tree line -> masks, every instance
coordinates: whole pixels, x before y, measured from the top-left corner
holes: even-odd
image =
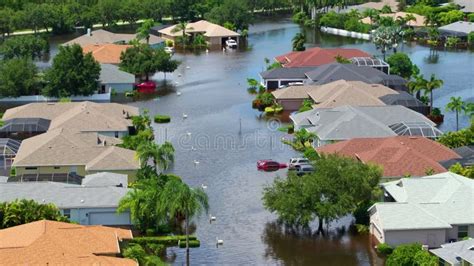
[[[133,25],[140,19],[151,19],[160,23],[164,18],[176,21],[193,21],[200,18],[208,18],[221,24],[227,21],[234,24],[243,25],[240,30],[251,22],[254,10],[269,13],[290,7],[292,3],[288,0],[164,0],[79,0],[75,1],[67,0],[26,0],[22,1],[0,1],[0,34],[4,36],[16,31],[28,29],[35,31],[43,30],[59,34],[73,32],[78,27],[91,28],[95,24],[100,24],[105,27],[111,27],[120,22],[126,22]]]

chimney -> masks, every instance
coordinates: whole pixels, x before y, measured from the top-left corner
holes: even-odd
[[[91,29],[92,28],[87,28],[87,34],[88,36],[92,36]]]

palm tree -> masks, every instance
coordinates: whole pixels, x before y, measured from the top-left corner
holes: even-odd
[[[410,80],[407,85],[411,93],[416,95],[417,98],[420,99],[420,92],[424,90],[428,81],[426,79],[425,80],[423,75],[415,75],[413,80]]]
[[[170,179],[165,185],[161,194],[161,202],[166,204],[161,205],[161,210],[166,211],[170,217],[175,217],[184,214],[185,220],[186,244],[186,255],[187,265],[189,265],[189,222],[193,217],[198,216],[204,211],[207,213],[209,208],[208,197],[202,188],[191,188],[179,179]]]
[[[147,44],[149,44],[150,34],[150,32],[155,23],[154,22],[152,19],[146,19],[142,24],[137,30],[137,39],[142,40],[142,39],[146,39]]]
[[[451,101],[447,104],[446,109],[448,111],[452,111],[456,112],[456,130],[459,130],[459,122],[458,117],[460,112],[464,110],[465,110],[465,104],[462,100],[461,97],[451,97],[450,100]]]
[[[465,114],[470,118],[474,118],[474,102],[468,102],[470,103],[466,103],[465,110]]]
[[[161,145],[159,145],[153,142],[145,142],[140,144],[137,149],[137,156],[139,159],[142,168],[146,166],[151,159],[155,169],[160,169],[164,170],[168,169],[169,165],[174,161],[174,148],[170,142],[166,142]]]
[[[293,37],[292,42],[293,51],[303,51],[305,50],[305,46],[306,38],[304,33],[298,33]]]
[[[430,78],[426,83],[425,86],[426,86],[424,90],[425,94],[425,95],[429,93],[430,95],[430,112],[432,111],[433,107],[433,92],[434,90],[439,88],[443,85],[443,81],[439,79],[436,79],[435,74],[432,74]]]
[[[186,21],[181,21],[173,28],[171,32],[174,33],[176,33],[180,31],[182,32],[182,37],[181,35],[182,41],[182,43],[184,50],[186,45],[187,39],[187,33],[186,35],[187,30],[191,30],[194,28],[188,26],[189,23]]]

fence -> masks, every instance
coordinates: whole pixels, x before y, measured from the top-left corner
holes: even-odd
[[[331,34],[336,35],[354,38],[368,40],[370,40],[372,35],[363,33],[357,32],[349,31],[341,29],[334,28],[328,27],[322,27],[319,29],[323,32]]]

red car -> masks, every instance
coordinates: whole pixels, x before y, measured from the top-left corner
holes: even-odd
[[[139,84],[136,84],[137,91],[141,93],[151,93],[155,92],[156,88],[156,84],[152,81],[146,81]]]
[[[279,169],[286,168],[287,166],[287,164],[283,163],[279,163],[275,161],[271,160],[258,160],[257,163],[257,168],[258,170],[271,171],[275,171]]]

